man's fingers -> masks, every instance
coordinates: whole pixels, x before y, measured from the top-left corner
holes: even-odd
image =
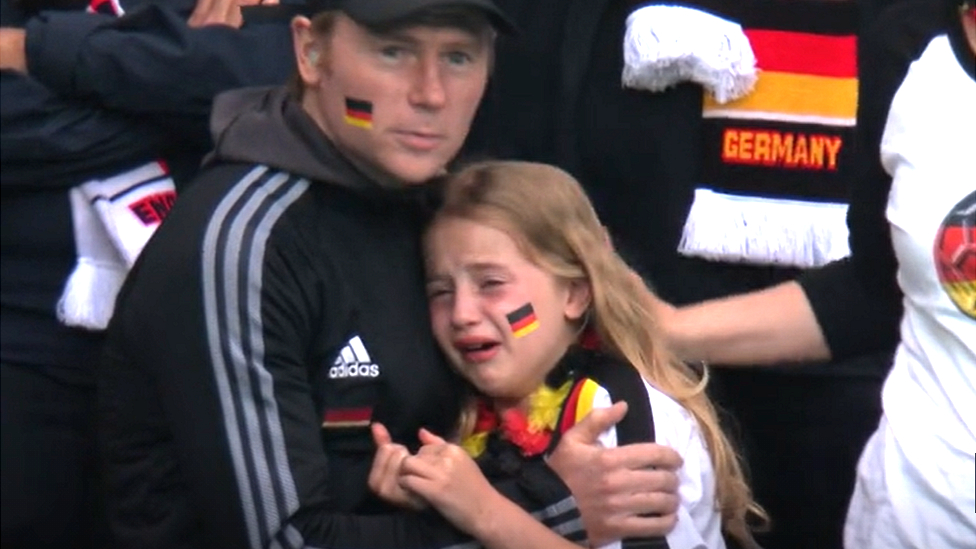
[[[603,450],[606,460],[626,469],[636,470],[647,469],[655,469],[665,472],[677,471],[683,464],[683,458],[671,447],[654,443],[637,443]],[[668,476],[673,478],[673,474]]]
[[[672,531],[678,521],[676,513],[663,516],[634,516],[622,517],[620,520],[621,533],[623,538],[659,537],[665,536]]]
[[[390,434],[383,424],[374,421],[370,426],[373,439],[378,447],[392,442],[392,438]]]
[[[196,28],[212,25],[224,25],[239,29],[243,22],[240,7],[252,3],[257,3],[249,0],[198,0],[196,5],[187,22],[188,26]]]
[[[607,408],[598,408],[591,411],[578,423],[571,428],[563,435],[563,439],[571,439],[586,444],[595,444],[600,434],[612,427],[624,417],[627,411],[627,402],[620,401]]]
[[[208,19],[213,8],[214,0],[197,0],[195,7],[187,22],[188,26],[195,28],[203,26]]]
[[[231,0],[223,3],[223,23],[234,28],[240,28],[243,24],[243,18],[241,9],[243,6],[254,5],[258,4],[257,0]]]
[[[643,517],[650,516],[662,516],[672,515],[676,513],[680,503],[679,495],[675,492],[651,491],[637,491],[615,501],[626,511],[627,516]]]
[[[436,435],[424,428],[420,428],[418,435],[419,439],[423,445],[441,444],[445,444],[446,442],[441,436]]]
[[[25,29],[3,28],[0,31],[0,69],[8,69],[17,71],[23,73],[27,72],[26,62],[25,41]]]

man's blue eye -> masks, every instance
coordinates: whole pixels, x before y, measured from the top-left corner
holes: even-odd
[[[464,52],[451,52],[446,55],[446,57],[449,63],[457,65],[461,65],[469,63],[472,61],[472,56]]]
[[[398,46],[388,46],[381,49],[380,52],[382,56],[388,58],[392,59],[396,59],[400,57],[407,51],[403,48]]]

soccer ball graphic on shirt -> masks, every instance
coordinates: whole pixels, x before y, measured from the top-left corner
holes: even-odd
[[[976,191],[967,196],[954,207],[945,218],[937,234],[933,252],[938,275],[943,288],[960,311],[971,318],[976,319]]]

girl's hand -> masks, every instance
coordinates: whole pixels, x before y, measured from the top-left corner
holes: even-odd
[[[401,467],[406,458],[410,456],[409,450],[405,446],[394,443],[387,429],[381,423],[372,423],[371,430],[377,449],[368,479],[368,485],[373,492],[386,501],[395,505],[409,509],[420,510],[426,507],[426,502],[415,494],[403,488],[400,483]]]
[[[400,469],[402,486],[426,500],[459,529],[474,534],[485,529],[490,522],[495,501],[501,497],[488,482],[475,462],[460,446],[449,443],[421,428],[420,439],[424,445],[416,455],[406,457]]]

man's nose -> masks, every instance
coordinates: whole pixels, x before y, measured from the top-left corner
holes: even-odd
[[[410,92],[409,102],[419,108],[434,110],[443,108],[446,103],[446,93],[443,81],[443,76],[439,59],[433,55],[422,56],[416,68],[416,71]]]

